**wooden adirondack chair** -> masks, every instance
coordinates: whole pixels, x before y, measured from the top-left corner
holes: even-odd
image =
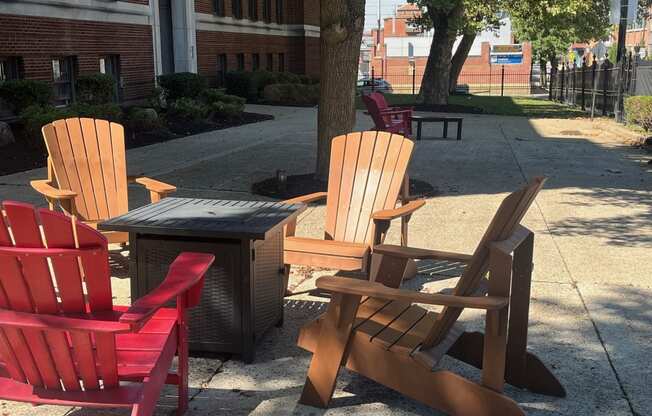
[[[565,395],[564,389],[544,365],[526,350],[530,285],[532,266],[533,234],[519,223],[545,181],[538,177],[530,185],[508,196],[503,202],[473,255],[391,246],[381,246],[374,249],[373,281],[327,277],[319,278],[316,286],[333,294],[327,311],[322,317],[302,328],[297,345],[314,353],[301,398],[301,403],[326,408],[331,398],[340,364],[431,407],[453,415],[487,415],[504,416],[525,414],[515,402],[502,394],[504,381],[538,392],[561,396]],[[398,289],[406,260],[413,258],[441,259],[468,264],[452,295],[423,293]],[[441,357],[446,353],[483,369],[480,385],[449,371],[437,368]],[[485,334],[466,333],[457,321],[464,308],[486,310]],[[440,313],[431,312],[419,307],[418,303],[444,306]],[[484,279],[488,285],[488,297],[478,293]]]
[[[6,202],[1,205],[6,216],[0,215],[0,399],[42,404],[103,408],[132,408],[132,415],[151,415],[164,384],[178,384],[178,415],[183,414],[187,408],[188,359],[186,309],[199,303],[204,274],[215,258],[210,254],[182,253],[170,267],[167,277],[159,287],[127,307],[113,306],[108,261],[107,240],[102,234],[69,216],[18,202]],[[168,373],[175,354],[179,357],[177,372]],[[176,298],[176,309],[163,308],[164,304]]]
[[[426,203],[421,200],[409,200],[407,188],[408,180],[406,173],[414,145],[412,141],[402,136],[383,132],[369,131],[352,133],[334,138],[332,142],[328,188],[328,192],[319,192],[288,200],[284,203],[308,203],[326,198],[326,213],[325,236],[323,240],[295,236],[296,221],[287,225],[284,246],[286,269],[286,286],[291,264],[307,265],[349,271],[366,271],[372,245],[382,244],[392,219],[402,218],[402,243],[407,245],[407,227],[411,214]],[[396,207],[400,192],[404,205]]]
[[[388,108],[386,102],[380,93],[374,93],[367,95],[362,95],[362,99],[375,125],[376,130],[400,134],[407,136],[412,135],[412,124],[411,119],[412,113],[412,109],[408,108]],[[382,97],[379,100],[378,96]]]
[[[63,120],[58,120],[43,126],[42,132],[49,155],[48,160],[48,180],[33,180],[30,185],[47,199],[51,210],[57,204],[67,213],[75,216],[94,228],[101,221],[124,214],[128,211],[128,201],[127,182],[134,182],[144,186],[150,193],[151,202],[155,202],[175,191],[176,187],[145,177],[127,177],[124,132],[122,125],[104,120],[85,118],[70,118]],[[110,243],[127,243],[128,233],[104,232]]]
[[[413,107],[407,107],[389,106],[385,98],[384,94],[377,92],[372,92],[369,96],[373,98],[376,102],[381,112],[392,111],[409,111],[409,115],[411,116],[413,112]]]

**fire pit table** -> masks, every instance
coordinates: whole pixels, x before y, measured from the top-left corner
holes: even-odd
[[[250,201],[236,201],[178,198],[166,198],[159,202],[145,206],[99,224],[100,230],[130,232],[130,271],[132,300],[143,296],[155,288],[165,278],[168,267],[178,254],[185,251],[213,253],[217,258],[206,275],[200,304],[189,312],[189,343],[191,352],[240,353],[244,362],[253,362],[256,343],[267,329],[283,322],[284,275],[283,252],[283,226],[306,208],[304,204],[288,205],[276,202]]]

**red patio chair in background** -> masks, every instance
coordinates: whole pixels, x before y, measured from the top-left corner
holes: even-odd
[[[32,403],[99,408],[132,408],[132,416],[152,414],[164,383],[178,385],[178,414],[182,415],[188,407],[188,355],[186,310],[199,302],[204,274],[215,259],[211,254],[182,253],[171,265],[167,276],[160,286],[128,307],[112,305],[107,239],[94,229],[65,215],[18,202],[4,202],[0,214],[0,368],[0,399]],[[178,355],[178,371],[168,374],[174,355]],[[176,308],[162,308],[165,303],[176,299]]]
[[[374,122],[376,130],[401,134],[405,136],[410,136],[412,132],[411,124],[412,108],[393,108],[388,107],[384,97],[382,94],[375,92],[368,95],[362,95],[362,99],[368,111]]]

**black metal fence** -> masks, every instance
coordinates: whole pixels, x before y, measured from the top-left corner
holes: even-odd
[[[623,102],[626,97],[637,95],[652,95],[652,62],[642,60],[631,54],[619,64],[615,65],[607,59],[601,63],[594,61],[588,64],[585,60],[581,66],[562,65],[559,69],[553,68],[546,78],[549,80],[548,87],[549,99],[577,106],[598,115],[615,115],[620,122],[624,119]]]
[[[457,91],[473,94],[502,96],[527,95],[546,92],[541,89],[540,84],[532,72],[515,72],[501,64],[485,72],[464,72],[458,77]],[[404,71],[385,71],[379,74],[372,70],[371,77],[363,78],[358,81],[358,89],[362,92],[380,91],[401,94],[419,94],[423,77],[423,69],[412,70],[408,68]]]

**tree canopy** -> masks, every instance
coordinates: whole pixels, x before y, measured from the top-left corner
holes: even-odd
[[[519,41],[529,41],[532,45],[535,54],[538,58],[555,61],[556,56],[567,51],[570,45],[575,42],[586,42],[591,40],[604,38],[608,34],[609,24],[609,0],[507,0],[505,7],[511,16],[513,32]]]

